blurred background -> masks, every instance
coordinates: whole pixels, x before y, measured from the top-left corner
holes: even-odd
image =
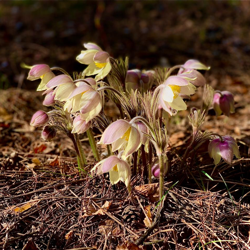
[[[250,59],[250,1],[233,0],[215,1],[194,1],[190,0],[160,1],[153,0],[147,1],[94,1],[90,0],[46,1],[23,0],[15,1],[0,1],[0,90],[12,87],[19,87],[25,89],[36,89],[38,83],[26,81],[28,70],[20,67],[21,63],[32,65],[42,63],[62,67],[71,73],[75,71],[82,71],[84,66],[76,61],[75,57],[84,49],[82,45],[86,42],[95,42],[116,58],[129,56],[130,68],[150,69],[156,66],[171,66],[182,63],[191,58],[197,59],[212,67],[208,74],[213,74],[218,80],[222,77],[246,87],[244,91],[248,91]]]

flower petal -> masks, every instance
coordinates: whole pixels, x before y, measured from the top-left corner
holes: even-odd
[[[62,84],[67,83],[73,83],[73,81],[70,76],[63,74],[61,75],[56,76],[49,81],[46,86],[48,88],[53,88]]]
[[[131,125],[126,121],[121,119],[119,120],[118,120],[109,125],[104,132],[99,143],[104,144],[110,144],[122,137],[129,128]]]
[[[104,78],[108,75],[112,68],[111,64],[109,61],[104,68],[96,75],[95,80],[98,81]]]
[[[75,84],[72,82],[69,82],[62,84],[57,87],[55,91],[54,91],[56,95],[55,94],[55,99],[58,100],[62,101],[66,101],[71,94],[74,90],[75,88]]]
[[[111,156],[105,159],[105,160],[102,165],[102,172],[104,173],[108,172],[116,165],[121,161],[117,156],[113,155],[114,156]]]
[[[87,65],[93,62],[94,55],[99,51],[95,50],[87,50],[85,51],[81,51],[81,55],[80,53],[76,58],[76,60],[82,64],[87,64]]]
[[[88,50],[95,50],[102,51],[102,50],[97,44],[89,42],[90,43],[84,43],[83,46]]]
[[[128,143],[124,152],[124,155],[127,156],[131,154],[136,151],[137,151],[141,144],[141,139],[139,131],[133,126],[132,125],[130,134],[129,138]]]
[[[53,72],[50,72],[46,73],[42,76],[41,77],[42,80],[41,81],[38,87],[37,86],[37,91],[42,91],[47,89],[46,85],[51,79],[55,77],[54,73]]]

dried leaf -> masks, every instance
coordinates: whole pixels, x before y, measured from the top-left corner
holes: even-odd
[[[105,202],[102,207],[97,210],[96,209],[92,204],[88,204],[87,207],[86,209],[86,207],[84,208],[85,212],[85,215],[84,213],[83,218],[86,217],[96,215],[105,215],[105,213],[109,208],[111,206],[112,202],[106,201]]]
[[[152,216],[150,208],[151,206],[149,205],[144,208],[146,215],[145,219],[143,221],[145,225],[147,228],[151,227],[152,223]]]
[[[21,213],[27,210],[39,202],[37,201],[29,201],[29,202],[25,204],[20,207],[16,207],[12,210],[16,213]]]
[[[147,184],[139,186],[136,186],[135,188],[136,192],[137,192],[141,195],[148,197],[151,202],[154,202],[159,200],[159,192],[158,183],[155,183],[151,184]]]
[[[73,230],[71,230],[65,235],[65,239],[68,240],[71,238],[72,238],[73,234]]]
[[[99,226],[99,232],[104,235],[108,235],[112,230],[114,223],[114,221],[112,220],[105,220],[105,221],[100,223]]]
[[[128,242],[126,243],[125,243],[121,245],[116,247],[116,250],[141,250],[144,248],[139,248],[138,246],[133,243],[129,242]]]
[[[32,162],[38,166],[41,165],[41,161],[37,158],[32,158]]]
[[[44,144],[42,144],[39,146],[34,148],[34,153],[41,153],[48,147]]]

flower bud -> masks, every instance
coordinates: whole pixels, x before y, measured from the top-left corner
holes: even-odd
[[[158,163],[154,165],[151,170],[153,176],[157,178],[159,178],[160,174],[160,168]]]
[[[213,106],[217,116],[221,115],[223,113],[227,116],[231,115],[230,114],[230,113],[234,113],[235,109],[234,108],[234,100],[233,96],[230,92],[226,91],[221,91],[223,92],[218,92],[214,94],[213,102]]]
[[[82,115],[79,115],[75,117],[73,122],[73,126],[72,133],[76,133],[80,134],[85,132],[89,129],[90,125],[90,122],[86,122],[81,116]]]
[[[38,111],[33,115],[31,120],[30,125],[36,127],[43,126],[48,122],[49,118],[47,114],[43,111],[40,110]]]
[[[51,106],[55,104],[55,95],[53,90],[47,93],[43,102],[43,105],[46,106]]]
[[[53,137],[54,139],[56,135],[56,131],[54,127],[52,126],[45,126],[43,129],[43,130],[41,135],[42,139],[49,141],[53,139]]]
[[[222,139],[223,139],[222,142],[220,138],[217,138],[211,141],[208,146],[208,150],[210,157],[214,159],[214,162],[216,166],[220,161],[222,157],[228,164],[231,164],[233,159],[234,154],[237,158],[240,158],[240,153],[237,144],[234,139],[230,136],[223,136]]]
[[[39,79],[42,76],[47,73],[50,73],[51,71],[50,67],[48,65],[44,64],[40,64],[32,66],[30,71],[29,72],[28,77],[27,79],[32,81],[35,80]]]
[[[136,70],[128,70],[127,73],[125,81],[126,85],[126,87],[127,91],[131,91],[132,89],[135,90],[139,88],[139,85],[141,76],[141,72],[139,70],[135,69]]]

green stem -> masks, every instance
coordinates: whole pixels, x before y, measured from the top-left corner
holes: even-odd
[[[87,132],[87,137],[88,135],[90,145],[93,151],[93,154],[96,160],[96,161],[100,161],[100,157],[97,149],[95,139],[94,137],[91,129],[88,129]]]
[[[84,169],[86,162],[85,155],[84,157],[84,152],[83,152],[81,143],[77,134],[75,134],[69,133],[69,136],[73,143],[74,147],[76,151],[77,156],[78,168],[80,173],[82,172],[86,173],[86,171]]]

